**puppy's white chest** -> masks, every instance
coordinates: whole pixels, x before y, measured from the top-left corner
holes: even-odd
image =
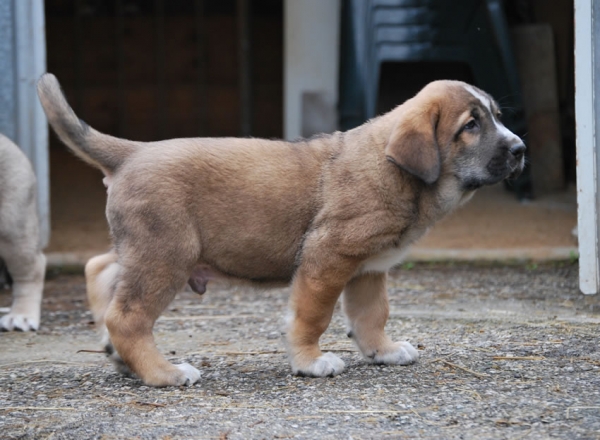
[[[400,248],[392,248],[384,251],[371,257],[364,262],[359,271],[359,273],[372,272],[386,272],[401,263],[404,259],[408,251],[408,247],[402,247]]]
[[[399,245],[396,247],[386,249],[364,261],[359,270],[358,273],[375,272],[386,272],[403,262],[409,250],[409,246],[424,234],[427,230],[427,228],[415,228],[405,233]]]

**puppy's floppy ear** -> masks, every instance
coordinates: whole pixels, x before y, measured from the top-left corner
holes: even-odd
[[[426,112],[422,108],[408,110],[396,124],[385,148],[385,152],[387,159],[406,171],[412,174],[428,184],[432,184],[439,179],[441,163],[438,143],[436,137],[436,128],[439,118],[438,110],[432,107]]]

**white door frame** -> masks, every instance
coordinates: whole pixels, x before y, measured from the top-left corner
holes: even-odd
[[[600,74],[597,70],[600,66],[600,2],[593,0],[575,0],[575,99],[576,121],[578,221],[580,289],[585,294],[594,294],[599,291],[600,275],[599,252],[599,231],[598,212],[600,191],[598,177],[599,161],[598,149],[600,145],[599,133],[600,127]]]
[[[16,118],[15,141],[28,157],[32,163],[37,179],[38,211],[40,220],[42,247],[48,244],[50,233],[49,167],[48,146],[48,124],[37,95],[36,83],[39,78],[46,70],[46,44],[45,31],[44,0],[13,0],[14,41],[16,104]]]

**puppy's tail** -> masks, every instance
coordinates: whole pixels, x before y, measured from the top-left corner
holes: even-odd
[[[78,118],[66,100],[61,90],[59,82],[54,75],[46,73],[39,80],[37,85],[38,93],[41,103],[50,124],[59,137],[69,148],[73,153],[88,163],[100,169],[107,176],[112,175],[125,160],[140,147],[141,143],[118,138],[101,133],[90,127],[83,121]]]

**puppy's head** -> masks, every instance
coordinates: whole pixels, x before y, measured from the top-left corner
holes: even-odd
[[[428,184],[433,184],[443,175],[452,175],[457,178],[464,190],[473,190],[482,186],[496,183],[504,179],[517,177],[523,171],[525,146],[520,138],[506,128],[500,120],[501,114],[498,106],[491,96],[473,86],[457,81],[436,81],[426,86],[421,92],[392,112],[396,119],[394,127],[385,149],[387,158],[403,169],[414,175]]]

